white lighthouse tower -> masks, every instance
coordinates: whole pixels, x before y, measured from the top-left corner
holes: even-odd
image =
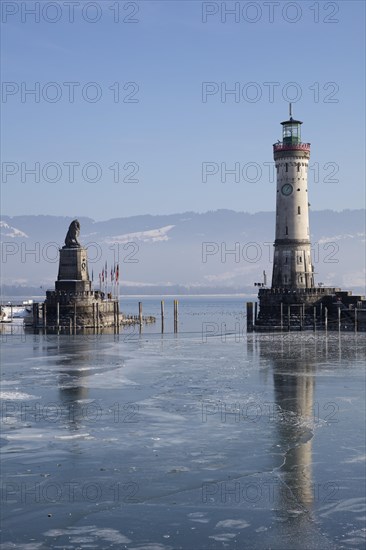
[[[273,273],[272,278],[272,289],[305,289],[314,287],[314,278],[311,257],[311,249],[309,223],[308,183],[307,178],[310,155],[310,143],[301,143],[301,121],[292,119],[291,104],[289,120],[281,123],[283,128],[282,141],[273,145],[274,157],[277,174],[276,226]]]
[[[314,286],[314,271],[312,266],[309,219],[308,186],[307,178],[310,155],[310,144],[301,142],[301,121],[293,119],[290,105],[289,119],[281,123],[283,128],[282,140],[273,145],[274,159],[277,172],[276,201],[276,230],[274,246],[274,258],[271,288],[266,288],[266,283],[254,283],[261,287],[258,292],[259,313],[256,301],[254,311],[252,302],[247,302],[247,331],[265,331],[302,330],[310,328],[314,330],[337,326],[340,331],[342,326],[346,330],[358,330],[361,325],[366,327],[366,299],[361,296],[353,296],[351,292],[334,287]]]

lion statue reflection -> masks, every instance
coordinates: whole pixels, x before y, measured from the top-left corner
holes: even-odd
[[[65,244],[64,248],[72,248],[81,247],[80,242],[79,244],[78,238],[80,234],[80,225],[79,221],[76,219],[71,222],[65,240]]]

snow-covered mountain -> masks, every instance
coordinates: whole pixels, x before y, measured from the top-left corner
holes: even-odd
[[[19,237],[24,238],[28,238],[28,235],[22,231],[12,226],[11,226],[2,220],[0,220],[0,236],[2,241],[6,239],[7,238],[14,238]]]
[[[120,266],[121,286],[159,288],[181,285],[195,289],[210,287],[214,293],[216,288],[238,289],[249,287],[253,288],[253,282],[263,281],[263,270],[267,275],[267,282],[271,280],[274,231],[275,221],[273,212],[261,212],[253,214],[223,210],[201,214],[190,212],[179,214],[154,216],[146,215],[100,221],[80,217],[81,229],[80,242],[88,248],[89,272],[94,275],[94,282],[98,282],[98,274],[106,263],[110,266],[119,261]],[[63,246],[65,237],[71,218],[51,216],[3,216],[0,225],[2,240],[2,271],[3,283],[7,285],[22,284],[47,287],[52,287],[57,276],[58,264],[58,248]],[[365,280],[365,263],[364,210],[347,210],[336,212],[327,210],[311,212],[312,243],[316,282],[361,290]]]

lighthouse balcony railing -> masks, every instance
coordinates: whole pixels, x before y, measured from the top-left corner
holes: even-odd
[[[310,143],[300,143],[302,142],[296,143],[287,143],[279,142],[281,143],[277,143],[273,144],[274,152],[288,150],[301,150],[310,151]]]

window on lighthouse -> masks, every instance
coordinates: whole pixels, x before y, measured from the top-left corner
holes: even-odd
[[[298,215],[302,214],[301,213],[301,210],[299,205],[298,207]]]

